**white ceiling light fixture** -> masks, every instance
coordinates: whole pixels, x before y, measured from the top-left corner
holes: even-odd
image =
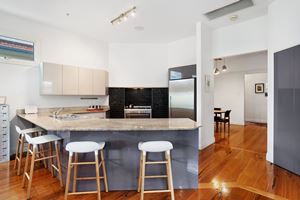
[[[219,75],[220,74],[220,70],[217,68],[215,68],[214,73],[214,75]]]
[[[225,63],[225,57],[224,59],[220,58],[218,58],[214,60],[215,62],[214,75],[217,75],[221,73],[221,72],[225,72],[229,69],[228,68]],[[223,65],[221,69],[221,71],[218,67],[218,61],[222,61],[223,59]]]
[[[111,20],[111,23],[112,25],[119,24],[124,21],[127,21],[130,15],[131,16],[133,17],[136,16],[136,6],[132,7],[132,8],[128,10],[123,13],[122,13],[117,17],[115,19]]]

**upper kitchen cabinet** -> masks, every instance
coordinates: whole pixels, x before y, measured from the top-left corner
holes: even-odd
[[[108,72],[107,72],[103,70],[94,70],[93,73],[93,95],[107,95],[108,83]]]
[[[41,69],[42,74],[41,75],[42,79],[41,86],[41,94],[44,95],[87,95],[94,96],[107,95],[108,79],[108,72],[101,70],[84,68],[71,66],[48,63],[43,62]]]
[[[70,66],[63,65],[63,95],[78,95],[78,80],[79,72],[78,67]]]
[[[46,95],[62,95],[63,93],[63,86],[62,88],[63,82],[63,66],[59,64],[48,63],[44,62],[41,66],[41,94]]]
[[[89,95],[93,93],[93,69],[83,68],[79,68],[79,72],[78,81],[79,81],[78,86],[78,94],[81,95]]]

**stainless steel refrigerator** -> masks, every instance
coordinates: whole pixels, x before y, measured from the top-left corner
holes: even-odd
[[[187,76],[183,77],[178,78],[178,76],[174,81],[170,75],[169,80],[169,117],[172,118],[189,118],[195,121],[196,121],[196,80],[194,73],[190,73],[192,74]]]

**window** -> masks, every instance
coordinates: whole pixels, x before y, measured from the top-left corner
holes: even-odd
[[[29,41],[22,40],[9,37],[3,36],[0,35],[0,57],[10,60],[10,59],[15,60],[21,60],[30,61],[34,61],[34,43]]]

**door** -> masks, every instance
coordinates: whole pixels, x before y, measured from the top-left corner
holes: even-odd
[[[195,115],[195,85],[196,79],[192,78],[191,79],[173,80],[169,81],[169,112],[170,118],[189,118],[193,120],[196,120]]]
[[[70,66],[63,65],[63,94],[66,95],[78,95],[78,67]]]
[[[107,90],[108,81],[107,79],[108,75],[106,71],[102,70],[93,70],[93,94],[96,95],[105,95],[107,94],[106,90]]]
[[[47,63],[43,63],[42,68],[42,77],[41,90],[41,94],[46,95],[62,95],[63,91],[62,90],[63,87],[61,86],[63,85],[62,80],[62,65],[58,64]]]
[[[92,95],[93,89],[93,71],[92,69],[84,68],[79,68],[79,75],[78,92],[79,95]]]

